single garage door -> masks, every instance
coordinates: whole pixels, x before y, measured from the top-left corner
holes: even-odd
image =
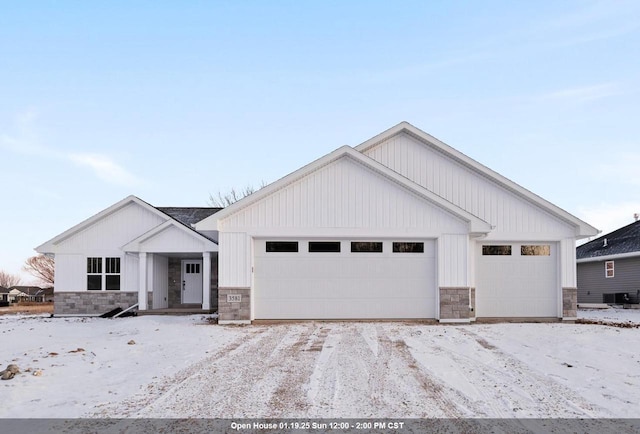
[[[254,243],[254,318],[259,319],[344,319],[387,318],[392,319],[435,318],[435,244],[433,240],[404,241],[400,240],[333,240],[329,241],[256,239]]]
[[[477,253],[476,317],[558,317],[559,284],[557,244],[501,243],[479,245]]]

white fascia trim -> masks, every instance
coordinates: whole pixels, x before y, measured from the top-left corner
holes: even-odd
[[[592,226],[539,196],[480,163],[425,132],[405,121],[404,121],[355,147],[358,152],[363,152],[398,134],[405,132],[431,147],[449,156],[463,165],[514,192],[559,218],[576,227],[576,237],[580,239],[598,234],[600,231]]]
[[[169,220],[157,226],[131,241],[122,247],[122,250],[126,252],[140,252],[142,244],[170,227],[174,227],[180,230],[189,236],[197,239],[203,243],[203,252],[218,252],[218,246],[212,241],[191,229],[188,228],[173,219],[169,219]]]
[[[39,246],[34,249],[37,253],[55,253],[56,245],[72,236],[78,232],[92,225],[122,208],[132,202],[133,202],[152,212],[165,220],[171,219],[171,217],[155,208],[146,202],[133,195],[129,196],[98,213],[76,225]]]
[[[637,257],[640,257],[640,251],[636,252],[617,254],[603,256],[593,257],[579,259],[575,262],[580,263],[596,262],[621,259]]]
[[[217,222],[257,202],[309,174],[343,157],[348,157],[368,168],[384,176],[388,179],[396,183],[469,224],[469,232],[473,234],[481,234],[490,232],[493,228],[490,224],[399,174],[380,163],[350,147],[345,145],[292,173],[246,197],[196,224],[196,230],[218,230]]]

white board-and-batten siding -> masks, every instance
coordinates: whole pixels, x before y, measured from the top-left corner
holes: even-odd
[[[222,220],[218,226],[221,231],[232,232],[238,229],[256,234],[263,234],[262,228],[275,229],[293,229],[292,234],[303,232],[309,235],[340,236],[342,231],[346,236],[384,234],[403,232],[413,236],[418,230],[425,238],[443,233],[468,233],[468,223],[435,205],[380,174],[345,156],[322,167],[308,175],[288,185],[259,201],[244,208]]]
[[[167,226],[164,230],[155,234],[150,238],[139,243],[137,251],[144,252],[180,253],[187,252],[194,252],[198,253],[205,250],[203,241],[174,226]]]
[[[219,232],[219,254],[218,258],[219,276],[219,287],[236,288],[249,288],[251,285],[251,272],[252,256],[251,239],[246,232]]]
[[[117,210],[67,238],[56,243],[55,254],[64,253],[74,254],[103,251],[107,252],[120,251],[121,247],[135,238],[164,222],[168,217],[164,219],[159,215],[146,209],[134,202],[130,202]]]
[[[423,142],[405,133],[401,133],[363,151],[364,154],[386,166],[494,226],[494,230],[488,235],[488,239],[538,239],[543,238],[558,239],[575,235],[575,227],[555,216],[523,197],[484,175]]]

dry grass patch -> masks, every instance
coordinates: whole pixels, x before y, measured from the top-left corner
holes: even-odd
[[[46,303],[40,303],[26,302],[24,303],[14,303],[7,307],[0,307],[0,315],[15,314],[53,314],[54,306],[52,302]]]

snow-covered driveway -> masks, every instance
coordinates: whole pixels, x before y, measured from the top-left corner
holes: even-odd
[[[4,365],[15,362],[23,372],[11,380],[0,382],[0,394],[7,405],[0,407],[0,417],[33,417],[32,407],[38,406],[38,417],[188,417],[235,418],[244,417],[328,418],[487,417],[637,418],[640,398],[640,329],[580,324],[481,324],[451,326],[396,322],[306,322],[238,327],[209,325],[203,316],[122,318],[117,320],[10,316],[0,316],[0,346]]]
[[[417,417],[559,417],[566,418],[635,417],[639,405],[640,369],[638,352],[622,343],[627,339],[635,339],[637,349],[638,331],[580,325],[544,324],[499,324],[455,327],[418,325],[406,323],[306,323],[248,327],[243,329],[243,335],[216,354],[205,359],[158,386],[154,384],[138,396],[109,408],[99,415],[135,417]]]

